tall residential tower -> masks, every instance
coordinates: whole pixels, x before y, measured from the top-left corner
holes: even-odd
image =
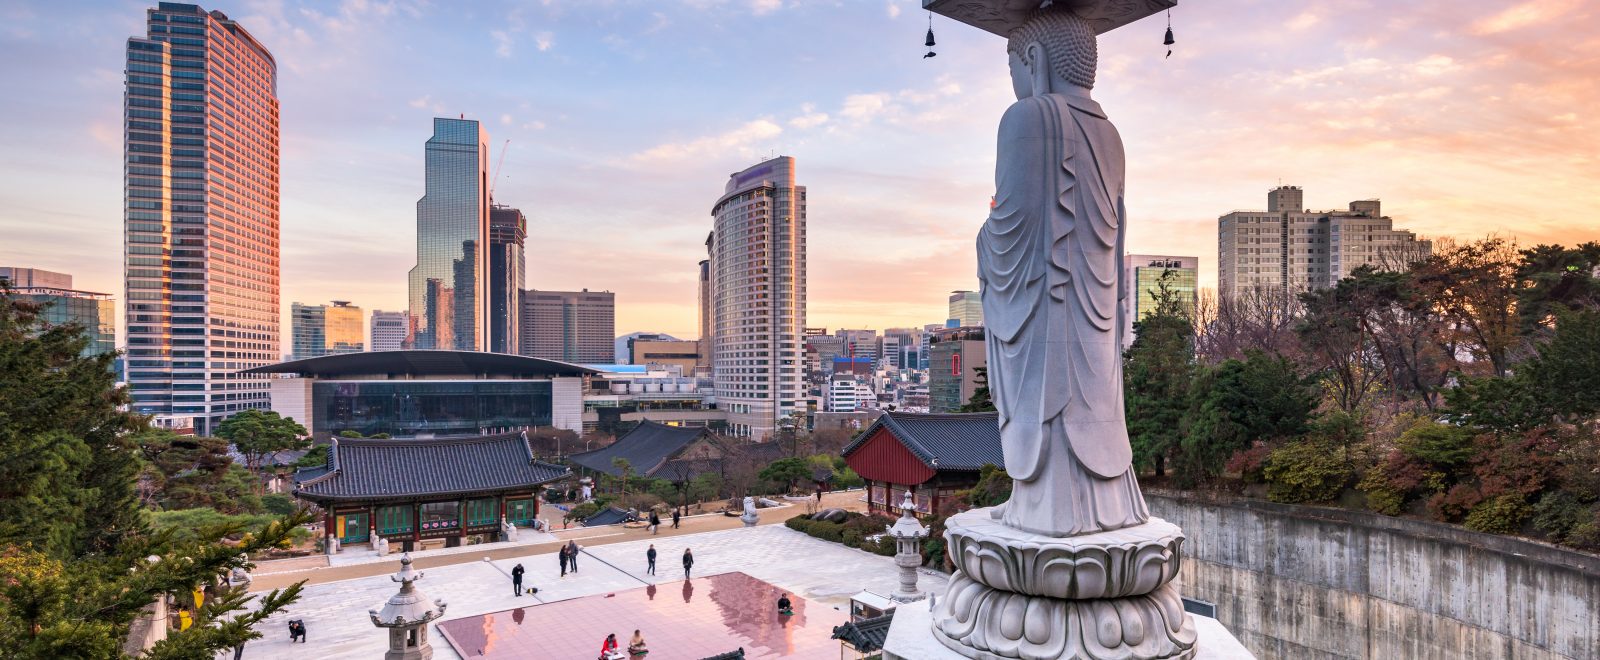
[[[806,189],[796,184],[796,159],[782,155],[731,175],[723,194],[713,206],[714,228],[711,245],[713,367],[718,406],[728,412],[729,433],[761,442],[805,412],[806,391],[803,378],[803,341],[806,307]]]
[[[417,264],[409,273],[410,348],[479,351],[488,350],[488,286],[486,271],[490,220],[488,133],[477,120],[434,118],[434,133],[425,146],[425,195],[417,202]]]
[[[128,380],[134,413],[153,415],[157,424],[209,434],[222,419],[238,411],[269,406],[267,376],[239,374],[241,370],[276,363],[280,351],[279,286],[279,102],[276,92],[276,65],[272,54],[240,25],[219,11],[207,12],[196,5],[164,2],[147,11],[147,36],[128,39],[126,52],[125,139],[125,266]]]

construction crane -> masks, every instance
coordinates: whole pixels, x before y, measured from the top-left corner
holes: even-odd
[[[510,141],[509,137],[503,143],[501,156],[498,160],[492,179],[489,191],[490,198],[493,199],[493,189],[497,186],[498,178],[503,166]]]

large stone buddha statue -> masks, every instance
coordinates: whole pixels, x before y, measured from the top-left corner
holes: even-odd
[[[1123,299],[1130,294],[1121,267],[1125,231],[1124,156],[1121,138],[1091,94],[1096,72],[1096,35],[1173,5],[1171,0],[1058,0],[1041,9],[1038,0],[925,0],[929,9],[1005,37],[1016,99],[1000,119],[994,203],[977,241],[991,395],[997,408],[1006,469],[1015,482],[1010,500],[999,507],[962,512],[946,520],[948,554],[957,569],[931,612],[933,633],[944,648],[967,658],[1052,658],[1183,659],[1195,654],[1197,631],[1184,611],[1177,582],[1184,537],[1179,527],[1150,516],[1133,471],[1124,411],[1121,359]]]
[[[1123,298],[1129,294],[1120,276],[1124,237],[1124,156],[1121,138],[1091,94],[1096,68],[1096,36],[1090,24],[1072,12],[1043,10],[1010,35],[1008,46],[1012,84],[1018,99],[1004,114],[999,127],[995,204],[978,238],[978,267],[987,337],[989,384],[999,415],[1007,471],[1015,482],[1011,501],[993,513],[1011,527],[1044,535],[1067,536],[1128,527],[1146,522],[1148,513],[1132,469],[1124,413],[1121,359]]]

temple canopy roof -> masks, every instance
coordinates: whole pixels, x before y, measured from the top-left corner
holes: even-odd
[[[880,428],[885,429],[918,460],[932,470],[979,471],[984,465],[1005,466],[996,412],[935,414],[886,411],[841,452],[847,458],[874,437]]]
[[[623,472],[612,463],[614,459],[621,458],[630,463],[633,476],[651,476],[681,451],[700,438],[711,435],[710,431],[704,428],[676,427],[646,420],[607,447],[570,456],[570,461],[587,469],[621,478]]]
[[[458,496],[527,490],[570,476],[570,468],[538,461],[520,433],[486,436],[407,440],[332,438],[327,465],[297,471],[294,495],[315,502],[367,500],[396,500]]]
[[[387,376],[462,377],[486,378],[493,377],[572,377],[598,373],[595,369],[576,364],[518,355],[467,351],[433,350],[398,350],[337,354],[289,361],[245,370],[241,373],[291,373],[309,377]]]
[[[850,622],[843,625],[834,627],[832,637],[848,643],[855,650],[860,653],[870,653],[882,649],[894,617],[894,609],[880,616]]]

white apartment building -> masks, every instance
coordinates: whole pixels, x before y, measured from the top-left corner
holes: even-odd
[[[1268,210],[1241,210],[1222,215],[1218,220],[1219,291],[1228,296],[1254,289],[1280,290],[1288,293],[1333,285],[1364,264],[1384,268],[1400,267],[1430,254],[1431,241],[1418,240],[1413,232],[1394,228],[1392,219],[1382,215],[1379,200],[1352,201],[1346,210],[1305,210],[1302,188],[1296,186],[1280,186],[1269,191]]]

